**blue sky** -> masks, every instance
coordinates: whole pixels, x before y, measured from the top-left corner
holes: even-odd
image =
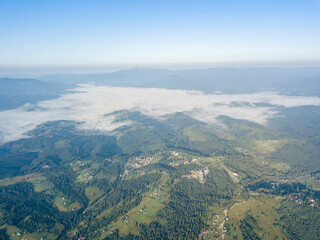
[[[275,62],[289,61],[312,62],[320,61],[320,0],[254,0],[250,1],[242,0],[214,0],[208,1],[194,0],[128,0],[100,1],[92,0],[88,1],[54,0],[0,0],[0,65],[4,66],[79,65],[90,65],[182,63]]]

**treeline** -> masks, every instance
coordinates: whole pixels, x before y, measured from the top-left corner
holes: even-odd
[[[285,147],[281,148],[273,154],[275,158],[290,164],[292,164],[303,169],[307,169],[312,171],[320,169],[320,153],[319,146],[313,144],[309,141],[293,141],[283,146]]]
[[[5,240],[10,240],[10,236],[7,234],[5,229],[0,229],[0,239]]]
[[[11,177],[36,172],[43,172],[48,170],[41,169],[43,165],[48,165],[52,168],[77,160],[101,160],[106,158],[110,158],[123,152],[117,144],[115,137],[104,135],[103,134],[89,135],[77,129],[76,128],[76,123],[71,121],[57,121],[43,124],[31,132],[32,137],[11,142],[0,146],[0,178]]]
[[[261,181],[254,184],[248,186],[251,191],[259,191],[268,194],[278,195],[282,196],[286,196],[290,194],[299,194],[299,198],[303,200],[307,200],[311,198],[320,201],[320,191],[317,191],[309,188],[304,184],[298,182],[288,183],[277,183],[270,181]]]
[[[60,212],[51,204],[53,199],[50,195],[35,192],[32,184],[30,183],[25,182],[0,188],[0,208],[3,215],[0,221],[0,225],[5,224],[16,226],[21,229],[24,229],[28,232],[39,232],[41,231],[50,232],[62,237],[66,235],[67,230],[69,230],[74,226],[76,226],[80,219],[78,215],[74,212],[66,213]]]
[[[155,172],[146,174],[139,177],[127,180],[125,179],[121,181],[121,179],[115,180],[118,184],[117,186],[114,184],[108,193],[91,209],[85,213],[85,220],[86,224],[79,228],[78,234],[77,236],[85,235],[89,237],[94,239],[95,237],[100,236],[99,233],[96,233],[96,230],[108,226],[109,224],[120,216],[125,215],[128,211],[137,206],[141,203],[143,192],[144,194],[148,190],[147,186],[160,180],[162,174]],[[110,209],[107,215],[100,218],[95,218],[104,211]]]
[[[271,193],[279,195],[286,195],[292,193],[301,193],[302,191],[307,189],[305,185],[301,183],[297,182],[289,183],[277,183],[270,181],[260,181],[255,184],[251,185],[248,186],[250,190],[255,191],[259,190],[266,193],[270,193],[270,191],[265,191],[268,190],[272,190]]]
[[[319,224],[320,220],[320,210],[317,208],[313,208],[309,206],[303,206],[296,203],[288,200],[284,200],[280,208],[276,209],[280,215],[280,220],[283,224],[283,226],[286,230],[288,234],[288,238],[292,240],[302,239],[305,240],[309,240],[320,239],[320,228]]]
[[[56,190],[60,191],[69,198],[80,203],[82,207],[86,207],[88,200],[85,194],[85,186],[76,183],[76,178],[75,174],[71,168],[65,167],[64,171],[61,171],[55,174],[51,172],[47,177],[47,179],[53,183]]]
[[[256,219],[251,216],[252,215],[247,215],[244,219],[240,221],[240,228],[243,238],[244,239],[257,240],[261,240],[261,239],[257,233],[255,232],[261,230],[257,223]]]
[[[232,198],[235,185],[227,173],[221,169],[210,169],[210,173],[206,176],[204,185],[195,179],[182,178],[171,187],[169,203],[163,209],[159,210],[156,216],[159,220],[155,221],[150,224],[138,224],[139,235],[129,235],[121,237],[119,231],[115,231],[105,239],[197,239],[202,230],[207,226],[208,214],[207,216],[208,208],[214,204],[219,204],[223,200]]]

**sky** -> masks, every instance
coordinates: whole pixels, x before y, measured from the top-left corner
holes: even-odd
[[[204,94],[203,92],[195,91],[161,89],[157,88],[132,88],[86,85],[82,85],[77,88],[53,100],[43,101],[36,104],[27,104],[15,109],[4,111],[0,111],[0,144],[27,137],[27,132],[33,130],[39,125],[48,121],[66,120],[70,120],[78,122],[78,127],[82,129],[106,132],[114,130],[121,126],[133,123],[129,121],[120,122],[116,121],[118,112],[123,110],[134,111],[138,111],[145,115],[158,119],[162,119],[170,114],[181,112],[200,121],[216,126],[221,127],[222,123],[218,119],[219,116],[227,116],[236,119],[242,119],[254,122],[260,124],[267,124],[269,119],[282,116],[281,112],[283,108],[287,108],[311,105],[320,106],[320,98],[316,97],[296,96],[288,96],[282,95],[272,92],[263,92],[252,94],[235,94],[231,95],[223,94]]]
[[[0,66],[4,67],[25,66],[63,66],[135,64],[215,63],[254,62],[320,62],[320,0],[209,0],[121,0],[107,1],[90,0],[85,1],[79,0],[0,0]]]

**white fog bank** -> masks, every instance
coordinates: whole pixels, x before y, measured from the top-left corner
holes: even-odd
[[[115,117],[111,115],[105,115],[121,110],[138,111],[151,117],[158,118],[168,114],[179,112],[183,112],[196,119],[208,123],[217,123],[217,117],[223,115],[238,119],[246,120],[261,124],[266,124],[269,119],[274,117],[278,112],[277,107],[292,107],[310,105],[320,106],[320,98],[316,97],[286,96],[271,92],[265,92],[253,94],[234,94],[230,95],[220,94],[207,94],[197,91],[175,90],[152,88],[136,88],[114,87],[87,85],[81,85],[70,93],[63,95],[59,98],[40,102],[35,105],[26,105],[16,109],[0,112],[0,143],[5,143],[25,137],[25,133],[33,129],[38,125],[48,121],[63,120],[72,120],[81,122],[80,127],[89,130],[111,131],[130,122],[114,123]]]

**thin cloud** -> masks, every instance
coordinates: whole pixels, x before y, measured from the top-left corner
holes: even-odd
[[[26,137],[25,133],[37,127],[36,126],[48,121],[63,120],[72,120],[80,122],[79,127],[88,130],[110,131],[124,125],[130,124],[130,122],[114,122],[117,116],[110,114],[120,110],[139,111],[142,113],[155,118],[159,118],[171,113],[183,112],[196,119],[208,123],[217,123],[217,117],[223,115],[238,119],[242,119],[262,124],[266,124],[269,119],[274,117],[278,112],[278,106],[291,107],[309,105],[320,106],[320,98],[314,97],[288,96],[282,95],[272,92],[265,92],[253,94],[235,94],[231,95],[219,94],[207,94],[197,91],[173,90],[153,88],[134,88],[114,87],[87,85],[81,85],[70,93],[63,95],[59,98],[53,100],[43,101],[35,105],[28,104],[20,108],[0,112],[0,143],[4,143]]]

